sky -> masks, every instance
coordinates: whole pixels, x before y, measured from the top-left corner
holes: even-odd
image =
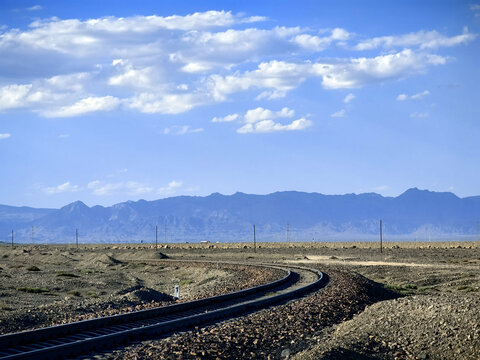
[[[480,195],[480,84],[480,1],[474,1],[180,1],[0,1],[0,204],[57,208],[77,200],[106,206],[129,200],[151,200],[179,195],[204,196],[214,192],[263,194],[288,190],[335,194],[376,192],[385,196],[397,196],[411,187],[456,193],[460,197]]]

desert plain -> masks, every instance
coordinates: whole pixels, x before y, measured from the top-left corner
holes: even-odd
[[[167,338],[148,340],[94,355],[98,359],[169,358],[210,359],[243,358],[278,359],[480,359],[480,242],[444,242],[385,242],[381,253],[378,243],[368,242],[257,243],[255,251],[252,243],[196,243],[160,244],[157,249],[153,244],[69,245],[0,245],[0,333],[7,333],[169,304],[233,291],[272,281],[282,276],[282,272],[256,267],[258,263],[271,263],[281,266],[300,265],[321,270],[331,279],[325,288],[296,300],[242,317],[176,334]],[[180,286],[180,299],[172,297],[175,284]]]

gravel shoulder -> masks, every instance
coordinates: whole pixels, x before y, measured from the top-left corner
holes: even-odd
[[[381,359],[478,359],[480,354],[480,301],[477,296],[466,296],[455,294],[444,294],[443,296],[427,295],[417,295],[376,303],[367,307],[364,311],[350,320],[334,326],[326,330],[322,335],[323,341],[307,351],[297,354],[294,359],[314,360],[319,359],[356,359],[360,358]]]
[[[165,256],[152,250],[122,251],[115,249],[82,249],[78,251],[64,248],[14,248],[0,247],[0,334],[36,328],[167,305],[231,292],[251,287],[272,281],[284,276],[284,272],[271,269],[237,265],[161,260]],[[180,285],[180,299],[174,299],[171,295],[175,285]]]
[[[123,360],[135,358],[166,359],[269,359],[284,358],[315,345],[319,340],[323,329],[351,318],[364,309],[367,305],[396,295],[361,276],[332,270],[328,272],[331,282],[323,289],[298,300],[290,302],[217,325],[178,334],[165,339],[144,342],[132,345],[109,354],[104,354],[105,359]]]

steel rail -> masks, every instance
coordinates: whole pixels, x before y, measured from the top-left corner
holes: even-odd
[[[307,269],[317,273],[318,279],[314,282],[302,287],[275,295],[265,296],[268,292],[281,290],[294,285],[299,277],[297,273],[285,269],[286,275],[282,278],[270,283],[231,293],[188,302],[116,315],[10,334],[0,336],[0,359],[59,359],[74,356],[124,344],[137,340],[161,336],[175,331],[240,315],[290,299],[297,297],[323,285],[326,281],[326,276],[319,271]],[[278,267],[260,265],[267,267],[282,269]]]

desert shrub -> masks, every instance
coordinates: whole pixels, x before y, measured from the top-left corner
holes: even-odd
[[[82,296],[81,295],[80,291],[76,290],[71,290],[66,294],[72,295],[78,297]]]
[[[33,266],[28,267],[27,270],[30,271],[40,271],[40,269],[36,266],[33,265]]]
[[[50,291],[46,288],[40,288],[24,287],[20,287],[16,290],[28,293],[49,293]]]
[[[58,272],[57,272],[56,276],[59,277],[68,277],[75,278],[79,277],[79,276],[72,273],[64,272],[65,271],[60,271]]]

